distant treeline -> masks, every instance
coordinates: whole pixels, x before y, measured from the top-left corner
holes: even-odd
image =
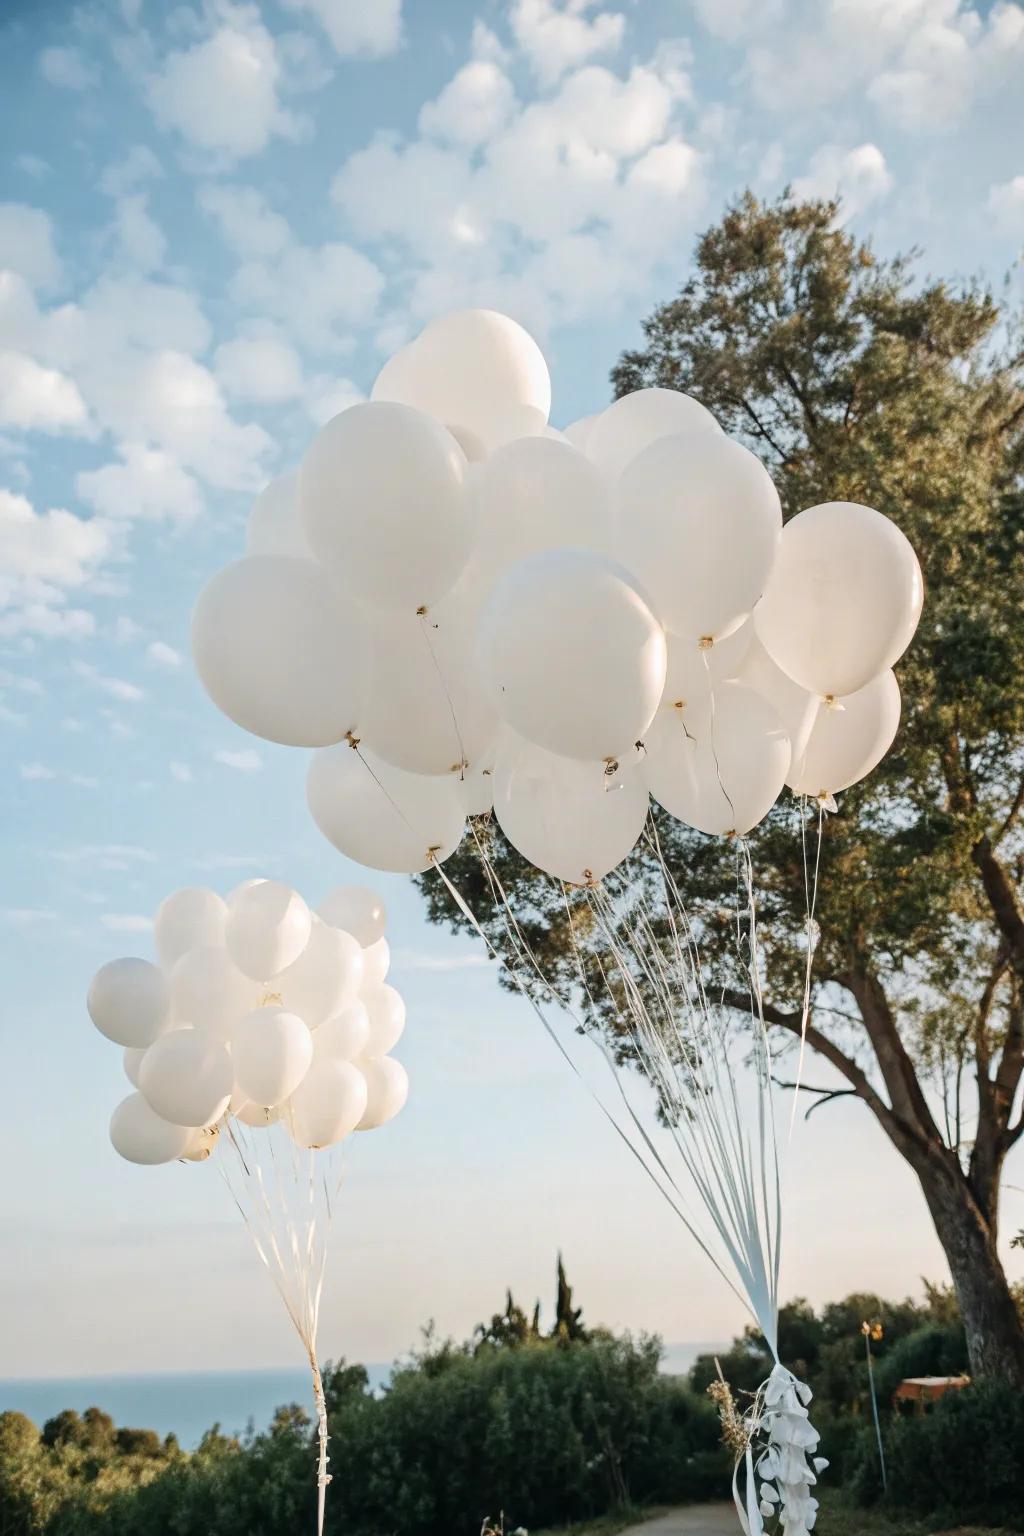
[[[699,1358],[688,1379],[659,1374],[660,1342],[586,1327],[560,1264],[554,1325],[542,1330],[539,1305],[530,1316],[508,1294],[505,1308],[460,1344],[425,1333],[423,1347],[374,1395],[362,1367],[340,1363],[325,1372],[332,1440],[327,1530],[348,1536],[476,1536],[484,1516],[504,1510],[507,1528],[558,1525],[621,1507],[726,1496],[731,1470],[706,1386],[716,1369],[713,1359]],[[0,1414],[0,1536],[277,1536],[314,1528],[315,1470],[312,1424],[304,1408],[281,1407],[268,1431],[234,1439],[212,1428],[192,1454],[151,1431],[119,1428],[99,1409],[60,1413],[39,1429],[19,1413]],[[887,1303],[873,1295],[854,1295],[816,1312],[801,1300],[782,1309],[780,1353],[814,1387],[832,1478],[842,1478],[866,1501],[879,1496],[873,1438],[864,1432],[869,1413],[863,1322],[875,1323],[876,1378],[890,1445],[890,1492],[931,1514],[945,1501],[956,1518],[990,1518],[1018,1530],[1024,1405],[1004,1393],[971,1389],[917,1421],[895,1422],[886,1404],[904,1374],[954,1373],[966,1365],[963,1331],[949,1292],[930,1288],[924,1303]],[[719,1360],[740,1401],[765,1378],[771,1363],[751,1330]]]

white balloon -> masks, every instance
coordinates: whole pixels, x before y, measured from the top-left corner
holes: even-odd
[[[186,1160],[192,1162],[202,1162],[208,1160],[216,1146],[220,1133],[219,1126],[215,1124],[195,1129],[182,1156]]]
[[[308,944],[297,960],[275,978],[274,990],[280,994],[284,1006],[304,1020],[310,1029],[315,1029],[356,997],[363,981],[365,952],[350,933],[318,920],[314,924]]]
[[[791,754],[789,739],[772,707],[751,689],[736,682],[726,682],[709,698],[696,701],[682,709],[661,711],[647,739],[646,779],[652,795],[671,815],[707,834],[746,833],[767,815],[784,785]]]
[[[505,721],[520,735],[558,755],[593,760],[617,757],[643,736],[661,700],[666,670],[666,642],[663,630],[626,570],[609,560],[585,551],[554,549],[517,562],[498,582],[484,608],[479,629],[481,668]]]
[[[584,454],[565,442],[537,436],[515,440],[497,449],[470,479],[470,491],[480,514],[474,562],[491,580],[520,559],[546,549],[576,547],[609,553],[611,540],[611,503],[605,479]]]
[[[408,1096],[409,1084],[407,1073],[401,1063],[388,1056],[378,1057],[362,1057],[359,1064],[367,1089],[367,1100],[364,1112],[355,1129],[362,1131],[378,1128],[393,1119],[405,1105]]]
[[[370,1035],[370,1021],[368,1012],[362,1001],[357,1000],[347,1004],[339,1013],[319,1026],[313,1036],[314,1057],[354,1061],[366,1051]]]
[[[142,1165],[158,1165],[178,1159],[183,1155],[192,1135],[189,1128],[170,1124],[156,1114],[141,1092],[134,1092],[121,1101],[113,1112],[109,1127],[110,1140],[115,1150],[125,1160]]]
[[[563,429],[563,434],[567,441],[582,452],[586,454],[591,429],[597,418],[597,414],[591,414],[577,419]]]
[[[667,632],[668,659],[666,681],[661,708],[666,709],[707,696],[722,683],[737,678],[754,639],[752,619],[748,619],[729,635],[708,646],[702,646],[691,638]]]
[[[221,1042],[228,1040],[235,1024],[260,1002],[262,987],[240,971],[225,949],[205,946],[189,951],[180,958],[171,972],[170,985],[173,1017],[177,1025],[188,1024]]]
[[[551,400],[550,376],[541,351],[526,331],[509,317],[487,309],[467,309],[446,314],[432,321],[418,338],[385,365],[373,386],[372,399],[399,401],[425,411],[457,431],[467,430],[489,450],[510,438],[547,423]]]
[[[309,1028],[303,1019],[281,1007],[263,1007],[253,1011],[236,1025],[231,1037],[231,1056],[236,1084],[251,1102],[266,1107],[272,1107],[288,1099],[302,1081],[313,1059],[313,1039]]]
[[[208,888],[188,887],[175,891],[162,902],[157,911],[154,923],[154,934],[157,951],[162,966],[169,971],[186,951],[202,946],[218,946],[224,943],[227,905],[219,894]]]
[[[238,725],[261,738],[291,746],[320,746],[340,741],[357,723],[367,663],[367,645],[359,612],[332,585],[326,573],[312,560],[255,555],[234,561],[218,572],[199,596],[192,618],[192,651],[200,681],[218,708]]]
[[[346,745],[322,750],[313,755],[307,778],[307,799],[312,816],[324,836],[342,853],[369,868],[402,873],[419,873],[450,856],[461,840],[465,819],[458,797],[456,775],[432,776],[412,775],[390,765],[368,750],[356,752]]]
[[[264,880],[234,894],[229,907],[225,933],[227,951],[243,974],[257,980],[265,980],[274,976],[298,959],[308,943],[312,928],[312,917],[306,903],[298,893],[281,881]]]
[[[386,1055],[399,1040],[404,1030],[406,1019],[406,1008],[403,999],[394,987],[382,983],[363,990],[361,1000],[369,1017],[369,1039],[364,1048],[365,1054],[375,1057]]]
[[[301,1084],[289,1100],[286,1117],[290,1133],[298,1145],[310,1148],[321,1148],[340,1141],[359,1125],[367,1107],[367,1083],[362,1071],[352,1062],[327,1058],[315,1060]]]
[[[208,1125],[220,1119],[229,1105],[234,1079],[231,1057],[225,1045],[204,1032],[190,1028],[176,1028],[161,1036],[147,1052],[139,1074],[140,1089],[151,1106],[160,1117],[176,1125],[196,1127]]]
[[[893,742],[899,725],[901,709],[900,691],[894,673],[888,671],[831,707],[821,702],[804,750],[793,762],[787,781],[794,793],[824,798],[859,782],[879,763]]]
[[[648,792],[640,773],[627,770],[615,784],[609,785],[603,765],[561,761],[529,743],[509,739],[500,750],[494,773],[494,810],[505,837],[522,856],[550,875],[574,884],[585,884],[603,877],[629,854],[643,829],[648,809]]]
[[[87,1009],[96,1028],[109,1039],[122,1046],[147,1047],[168,1027],[170,1016],[170,1000],[167,981],[158,967],[141,958],[126,957],[106,963],[94,976],[87,996]]]
[[[139,1085],[139,1069],[148,1047],[125,1047],[123,1053],[123,1063],[125,1074],[129,1081],[137,1089]]]
[[[736,680],[751,688],[769,703],[777,715],[790,739],[792,752],[792,762],[796,762],[803,752],[822,703],[820,696],[803,689],[782,671],[767,653],[755,634],[741,665]]]
[[[787,522],[770,582],[753,614],[759,639],[780,668],[804,688],[823,697],[846,697],[892,666],[906,650],[917,626],[923,601],[923,580],[917,556],[902,531],[888,518],[873,509],[849,502],[830,502],[807,509]]]
[[[778,494],[765,468],[752,453],[720,432],[693,432],[662,437],[637,456],[624,471],[618,484],[615,512],[616,554],[644,587],[662,624],[695,644],[704,637],[719,640],[739,627],[765,589],[780,540],[782,517]]]
[[[375,892],[362,885],[347,885],[334,888],[316,910],[318,915],[326,924],[349,932],[364,949],[383,936],[386,919],[386,910],[383,902]]]
[[[419,607],[432,605],[453,586],[469,556],[474,536],[474,513],[463,484],[467,459],[450,433],[424,413],[399,404],[372,402],[353,406],[328,422],[315,437],[299,469],[299,507],[306,536],[320,561],[344,590],[364,603],[414,614]]]
[[[407,772],[423,774],[457,773],[463,763],[474,764],[492,742],[498,727],[498,714],[477,670],[474,646],[476,611],[452,593],[424,615],[379,612],[371,629],[373,643],[365,706],[361,718],[361,738],[374,753]]]
[[[678,391],[660,388],[650,388],[636,391],[619,398],[592,420],[586,441],[586,451],[612,486],[630,462],[661,437],[678,433],[720,435],[722,430],[709,411],[692,397]]]
[[[364,967],[362,981],[362,990],[373,988],[383,983],[389,971],[391,955],[388,941],[383,936],[363,951]]]
[[[246,535],[246,549],[248,554],[297,557],[311,560],[312,552],[305,538],[298,515],[297,496],[298,471],[292,470],[270,482],[256,499],[250,512]]]
[[[254,1104],[250,1102],[245,1104],[235,1111],[235,1118],[248,1127],[255,1129],[266,1129],[281,1120],[287,1105],[279,1105],[271,1107]]]

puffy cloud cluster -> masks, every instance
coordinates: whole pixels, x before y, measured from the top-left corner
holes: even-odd
[[[380,134],[342,163],[331,191],[349,226],[363,239],[399,245],[412,272],[407,301],[416,320],[458,303],[479,302],[503,306],[543,331],[553,323],[578,320],[638,293],[691,222],[702,191],[701,156],[684,136],[680,117],[691,96],[684,49],[665,48],[624,75],[596,63],[565,70],[572,55],[566,43],[556,84],[529,102],[519,98],[506,60],[490,35],[478,30],[476,54],[419,113],[417,138]],[[608,13],[587,20],[584,6],[518,5],[512,14],[515,33],[559,19],[593,29]]]
[[[789,115],[796,100],[804,109],[832,106],[851,97],[865,95],[883,122],[911,131],[952,129],[961,121],[977,95],[992,92],[1015,75],[1024,56],[1024,8],[1014,0],[997,0],[990,8],[971,0],[695,0],[696,10],[709,32],[746,50],[740,76],[760,105]]]
[[[38,512],[26,496],[0,488],[0,636],[28,634],[78,638],[93,633],[94,621],[90,612],[69,606],[69,593],[85,586],[112,550],[111,528],[101,520],[80,518],[64,508]]]
[[[230,161],[256,154],[264,149],[273,136],[295,139],[304,134],[304,121],[284,106],[280,96],[283,68],[274,39],[264,25],[255,6],[222,3],[215,8],[217,20],[213,30],[188,48],[171,50],[149,76],[147,98],[159,125],[176,132],[191,147]]]

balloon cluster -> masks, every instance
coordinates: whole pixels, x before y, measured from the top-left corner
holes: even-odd
[[[923,597],[920,566],[904,534],[879,511],[841,500],[803,510],[783,528],[779,497],[764,465],[689,395],[644,388],[560,432],[547,425],[551,382],[537,344],[507,317],[470,309],[438,318],[384,366],[368,402],[349,407],[318,432],[297,471],[270,484],[251,510],[247,554],[218,573],[200,596],[193,619],[193,653],[203,686],[226,715],[261,738],[317,749],[308,774],[308,800],[317,825],[343,853],[370,867],[415,873],[452,854],[469,816],[493,811],[507,839],[534,865],[571,883],[591,883],[615,867],[636,844],[652,797],[670,813],[705,834],[745,834],[765,816],[785,786],[824,802],[868,773],[889,748],[899,722],[900,693],[891,669],[914,635]]]
[[[159,965],[142,958],[120,958],[100,967],[89,988],[88,1011],[99,1032],[124,1048],[124,1071],[136,1090],[116,1107],[110,1123],[111,1142],[122,1158],[141,1164],[206,1160],[231,1117],[254,1129],[280,1122],[297,1145],[308,1149],[333,1145],[353,1131],[375,1129],[393,1118],[405,1104],[409,1083],[403,1066],[389,1054],[405,1027],[405,1006],[399,993],[385,981],[390,960],[383,905],[371,890],[357,886],[338,887],[314,914],[296,891],[278,881],[257,879],[242,883],[226,900],[208,888],[184,888],[167,897],[156,914],[154,929]]]

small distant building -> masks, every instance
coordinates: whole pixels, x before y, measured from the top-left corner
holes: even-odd
[[[966,1375],[954,1376],[925,1376],[905,1379],[901,1381],[894,1394],[894,1405],[898,1408],[913,1404],[917,1412],[923,1412],[928,1405],[936,1401],[950,1391],[960,1390],[970,1384],[970,1377]]]

